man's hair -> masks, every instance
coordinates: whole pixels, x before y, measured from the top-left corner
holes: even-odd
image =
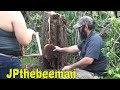
[[[92,25],[89,25],[88,23],[88,29],[91,30],[95,29],[95,24],[94,20]]]

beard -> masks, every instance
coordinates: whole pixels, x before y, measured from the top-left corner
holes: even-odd
[[[87,37],[87,33],[84,31],[82,31],[81,30],[80,35],[81,40],[85,40]]]

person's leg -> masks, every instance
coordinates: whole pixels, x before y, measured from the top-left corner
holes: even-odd
[[[7,79],[6,75],[9,74],[9,70],[12,69],[20,69],[20,62],[19,58],[15,57],[17,58],[13,57],[9,57],[1,56],[0,54],[0,78],[3,79]],[[20,78],[19,75],[18,76],[17,75],[15,79],[19,79]]]
[[[7,68],[7,64],[5,63],[6,59],[5,57],[1,56],[0,57],[0,79],[5,79],[6,77],[6,73],[8,72],[6,68]]]
[[[78,70],[80,69],[76,70],[77,75],[76,79],[96,79],[99,78],[92,73],[84,70]]]

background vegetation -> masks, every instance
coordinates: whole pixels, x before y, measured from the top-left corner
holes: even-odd
[[[84,15],[88,15],[92,17],[95,20],[96,24],[96,30],[102,37],[105,42],[105,44],[108,49],[107,58],[108,56],[108,66],[107,70],[108,74],[106,77],[103,78],[110,79],[115,79],[120,78],[120,44],[120,20],[116,18],[115,13],[112,11],[54,11],[63,15],[64,15],[65,18],[67,22],[66,28],[67,26],[68,39],[68,43],[69,47],[71,45],[77,44],[79,41],[78,37],[78,33],[77,30],[73,29],[73,25],[77,22],[78,18]],[[22,11],[23,14],[25,18],[25,20],[27,24],[28,28],[34,29],[34,30],[39,32],[40,37],[42,36],[41,34],[43,19],[43,11]],[[42,63],[41,59],[39,63],[38,57],[31,57],[27,58],[21,58],[22,64],[39,64]],[[25,52],[28,53],[37,53],[37,45],[35,40],[33,40],[30,44],[30,45],[25,48]],[[78,56],[78,54],[73,54],[75,55],[69,55],[68,58],[68,64],[71,63],[75,62]]]

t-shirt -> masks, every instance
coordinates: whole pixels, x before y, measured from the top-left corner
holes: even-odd
[[[80,58],[89,57],[94,59],[93,63],[84,68],[84,70],[85,70],[95,73],[101,72],[105,72],[107,70],[105,70],[107,66],[106,50],[104,43],[102,39],[99,34],[95,31],[92,31],[86,39],[87,40],[82,41],[82,43],[78,44],[78,47],[80,50],[81,51]]]
[[[20,49],[20,45],[16,37],[14,32],[8,32],[0,28],[0,53],[6,54],[9,55],[19,56],[21,54]]]
[[[18,42],[14,32],[8,32],[4,30],[0,29],[0,49],[14,50],[19,50],[20,49],[19,42]]]

